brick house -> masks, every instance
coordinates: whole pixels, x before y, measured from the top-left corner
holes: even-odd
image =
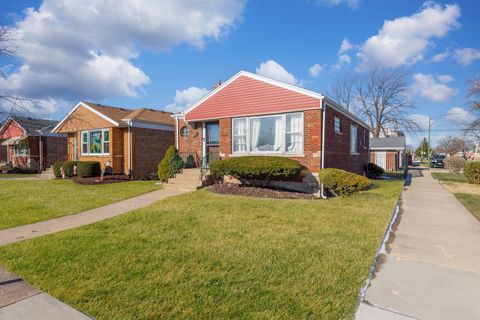
[[[5,147],[5,159],[1,159],[14,167],[38,172],[42,171],[57,161],[62,160],[66,157],[67,151],[67,145],[66,136],[61,134],[56,134],[51,131],[58,121],[29,118],[30,117],[12,116],[8,118],[0,129],[0,138],[2,146]]]
[[[175,142],[181,156],[189,163],[198,167],[201,159],[208,154],[208,158],[223,158],[250,155],[273,155],[289,157],[298,161],[316,177],[321,168],[339,168],[360,174],[364,174],[364,168],[369,159],[369,132],[368,125],[355,115],[323,95],[295,86],[243,71],[241,71],[181,113],[174,115],[176,126]]]
[[[119,174],[124,173],[130,175],[135,179],[148,178],[156,174],[158,163],[163,157],[168,147],[174,144],[174,121],[171,113],[157,110],[144,108],[133,110],[81,101],[63,118],[53,130],[57,133],[66,133],[68,137],[68,160],[91,161],[99,161],[103,169]]]

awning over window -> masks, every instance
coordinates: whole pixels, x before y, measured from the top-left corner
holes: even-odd
[[[8,146],[9,145],[15,145],[19,144],[22,140],[26,139],[28,137],[12,137],[14,138],[10,138],[2,142],[2,145]]]

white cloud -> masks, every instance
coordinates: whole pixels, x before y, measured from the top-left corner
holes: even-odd
[[[195,102],[205,96],[208,92],[210,91],[204,88],[194,87],[193,86],[183,90],[177,90],[174,98],[174,102],[166,106],[164,110],[176,113],[183,111]]]
[[[452,96],[458,94],[458,89],[452,88],[446,84],[441,82],[437,76],[437,80],[430,74],[417,73],[413,75],[415,83],[412,86],[412,91],[416,94],[431,100],[438,102],[442,102],[448,100]]]
[[[444,51],[444,52],[434,55],[431,57],[431,61],[434,62],[440,62],[444,60],[451,55],[449,51]]]
[[[382,27],[377,34],[367,39],[362,45],[358,56],[361,61],[360,65],[358,69],[363,70],[368,67],[373,66],[396,67],[408,64],[412,64],[422,59],[425,52],[432,44],[432,39],[443,37],[451,30],[459,27],[460,7],[457,5],[446,5],[444,6],[428,1],[424,5],[421,11],[410,16],[402,17],[385,21]]]
[[[471,48],[462,48],[460,49],[456,49],[454,53],[454,57],[457,61],[459,63],[464,66],[468,66],[469,65],[473,62],[480,59],[480,50]]]
[[[340,48],[338,52],[338,55],[341,55],[347,52],[353,48],[353,46],[346,37],[342,42]]]
[[[455,79],[452,76],[448,75],[440,75],[436,77],[440,82],[444,83],[448,83],[453,81]]]
[[[309,72],[311,76],[315,78],[323,71],[324,68],[325,67],[319,64],[314,64],[309,68]]]
[[[335,71],[340,69],[343,65],[350,64],[351,60],[351,58],[350,56],[346,54],[343,54],[339,56],[337,62],[333,65],[330,67],[330,71]]]
[[[425,115],[417,114],[412,114],[411,116],[410,114],[410,119],[415,122],[418,126],[420,130],[427,130],[429,125],[429,116]]]
[[[360,1],[361,0],[317,0],[317,3],[327,6],[336,6],[342,4],[347,4],[350,8],[355,10],[356,9],[358,8]]]
[[[466,110],[462,108],[457,107],[453,107],[455,108],[452,108],[446,112],[446,119],[453,122],[457,124],[465,124],[472,120],[472,115]]]
[[[268,60],[268,61],[261,63],[259,67],[255,69],[257,74],[263,76],[294,85],[298,83],[298,80],[282,66],[273,60]]]
[[[150,82],[149,78],[141,68],[133,63],[142,50],[160,51],[170,49],[182,42],[201,49],[208,41],[219,40],[233,28],[241,18],[244,6],[244,0],[205,0],[200,2],[192,0],[181,1],[127,0],[118,1],[88,0],[81,1],[59,0],[44,0],[38,9],[26,9],[25,18],[15,25],[18,40],[21,44],[17,52],[21,63],[20,67],[4,77],[0,77],[0,87],[9,93],[35,99],[65,99],[69,100],[88,99],[104,99],[109,97],[128,96],[134,97],[142,94],[142,87]]]

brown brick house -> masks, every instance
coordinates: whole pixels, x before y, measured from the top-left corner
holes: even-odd
[[[157,110],[144,108],[134,110],[80,101],[53,130],[58,133],[66,133],[68,137],[68,156],[69,160],[92,161],[99,161],[104,169],[110,170],[114,173],[123,173],[131,175],[135,179],[147,178],[157,173],[157,164],[163,157],[168,147],[174,144],[174,121],[171,113]]]
[[[197,166],[203,163],[202,158],[222,158],[247,155],[282,156],[289,157],[297,160],[315,175],[323,168],[331,167],[344,169],[362,175],[369,158],[369,132],[368,125],[355,115],[321,94],[298,87],[243,71],[241,71],[223,84],[213,90],[186,110],[174,116],[176,123],[176,145],[182,157]]]
[[[0,160],[10,164],[14,167],[34,171],[42,171],[57,161],[65,159],[67,155],[67,141],[66,136],[62,134],[52,133],[52,130],[59,121],[45,120],[19,116],[11,116],[5,122],[0,129],[0,140],[5,153]]]

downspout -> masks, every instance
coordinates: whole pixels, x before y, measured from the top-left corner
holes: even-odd
[[[178,116],[175,116],[175,146],[178,151],[179,148],[179,121]]]
[[[128,170],[128,176],[131,176],[131,122],[130,119],[127,123],[128,130],[127,141],[127,146]]]
[[[322,147],[321,154],[321,170],[325,169],[324,168],[325,158],[325,137],[326,109],[325,99],[326,98],[322,97],[322,144],[321,149]],[[328,198],[327,197],[324,192],[324,187],[323,183],[321,183],[321,187],[320,196],[324,199]]]

